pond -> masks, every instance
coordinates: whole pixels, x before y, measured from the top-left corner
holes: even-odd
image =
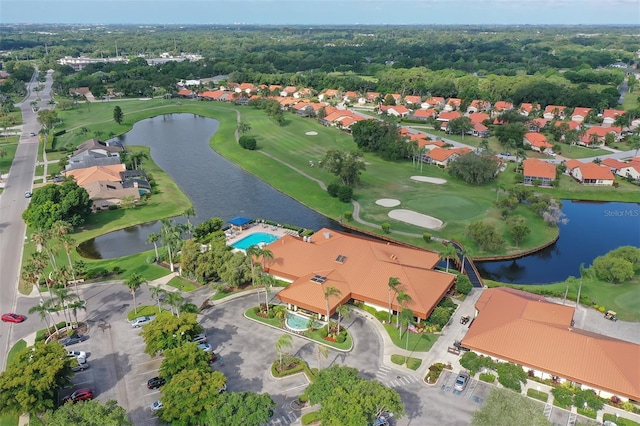
[[[560,237],[556,243],[536,253],[514,260],[490,262],[475,262],[481,277],[506,283],[523,284],[545,284],[562,281],[571,276],[579,277],[580,265],[590,266],[594,259],[620,246],[629,245],[640,247],[640,203],[602,202],[587,202],[563,200],[563,212],[568,220],[566,224],[560,224]]]
[[[266,219],[312,229],[328,228],[341,229],[339,224],[310,209],[238,167],[218,154],[210,148],[209,141],[218,129],[218,121],[193,114],[167,114],[143,120],[136,123],[131,131],[115,139],[126,145],[138,145],[149,146],[152,160],[167,173],[193,202],[196,216],[190,218],[191,223],[198,224],[212,217],[219,217],[226,221],[237,216]],[[154,222],[112,232],[83,243],[77,250],[85,257],[97,259],[116,258],[152,249],[152,245],[146,244],[147,235],[160,231],[160,222]],[[186,217],[177,217],[176,222],[186,223]]]

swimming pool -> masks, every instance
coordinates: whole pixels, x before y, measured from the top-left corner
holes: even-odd
[[[257,245],[261,243],[269,244],[280,238],[275,235],[263,232],[258,232],[247,236],[236,242],[231,245],[235,248],[245,250],[254,245]]]
[[[304,331],[308,329],[309,322],[310,318],[308,317],[293,313],[294,312],[287,312],[286,317],[286,324],[289,329],[296,331]],[[320,328],[324,326],[324,323],[318,321],[314,321],[313,326],[315,328]]]

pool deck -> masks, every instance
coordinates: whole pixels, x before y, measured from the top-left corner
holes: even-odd
[[[274,235],[279,238],[285,235],[289,235],[298,236],[298,233],[294,231],[280,227],[264,224],[257,223],[246,229],[239,232],[235,230],[232,234],[228,231],[225,232],[227,239],[226,238],[227,245],[231,245],[240,240],[252,234],[257,233],[266,233]],[[237,250],[244,250],[235,248]]]

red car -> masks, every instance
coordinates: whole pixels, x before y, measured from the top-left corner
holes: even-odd
[[[86,400],[90,400],[94,398],[94,396],[91,390],[87,388],[83,389],[81,389],[77,390],[70,395],[67,396],[63,398],[63,403],[66,403],[70,401],[75,403],[76,402]]]
[[[23,322],[26,318],[25,316],[13,313],[6,313],[8,314],[3,314],[1,318],[3,322],[8,322],[19,323]]]

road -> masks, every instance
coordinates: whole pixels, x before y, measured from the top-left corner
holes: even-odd
[[[38,138],[30,136],[31,133],[38,134],[40,126],[37,120],[37,113],[33,112],[30,103],[40,97],[37,105],[41,108],[48,108],[53,80],[51,72],[47,74],[45,88],[37,94],[32,90],[39,84],[36,73],[28,84],[29,95],[19,104],[22,112],[23,126],[19,144],[8,176],[4,185],[4,190],[0,197],[0,312],[14,312],[16,305],[17,288],[21,265],[21,261],[26,227],[21,217],[23,211],[27,208],[29,200],[24,197],[24,192],[32,190],[33,181],[38,149]],[[0,367],[4,370],[6,358],[10,343],[22,337],[14,334],[21,333],[20,326],[7,323],[0,323]]]

